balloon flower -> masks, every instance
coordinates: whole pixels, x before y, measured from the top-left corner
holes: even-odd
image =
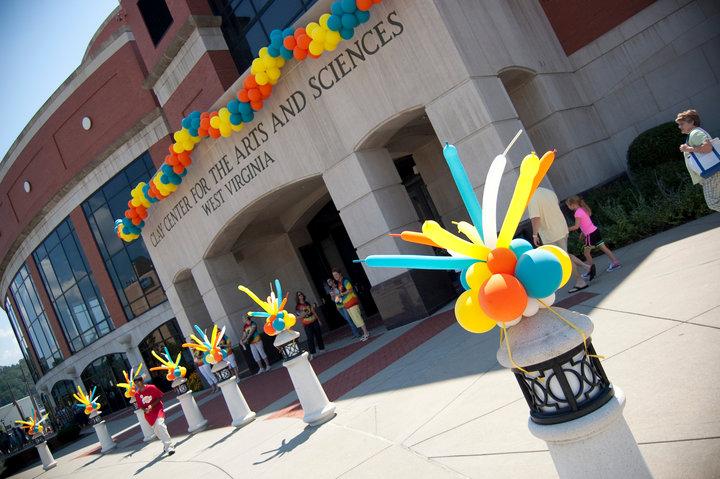
[[[123,374],[125,381],[124,383],[117,383],[117,387],[125,389],[124,397],[129,398],[134,398],[136,391],[134,384],[134,379],[140,376],[140,373],[142,368],[142,364],[141,362],[135,372],[132,367],[129,374],[123,370]]]
[[[177,379],[184,378],[186,374],[187,370],[185,367],[179,365],[181,358],[181,354],[179,352],[174,362],[166,346],[163,355],[165,357],[161,357],[154,351],[152,351],[152,355],[163,365],[150,368],[150,371],[154,371],[163,370],[167,371],[166,379],[171,382]]]
[[[383,267],[452,270],[460,270],[462,284],[466,291],[461,294],[455,305],[455,314],[460,326],[473,333],[484,333],[499,325],[504,329],[518,323],[522,318],[534,315],[540,307],[549,307],[554,301],[554,292],[567,282],[571,273],[571,262],[567,253],[559,247],[548,245],[535,248],[523,239],[512,239],[529,201],[554,160],[555,152],[550,150],[540,158],[534,153],[527,154],[521,163],[519,176],[506,214],[498,233],[496,218],[497,196],[505,167],[508,148],[494,159],[489,169],[484,186],[482,209],[454,145],[445,144],[443,153],[471,221],[454,223],[462,237],[457,236],[433,221],[425,221],[420,232],[405,231],[399,235],[402,240],[445,249],[450,256],[396,255],[374,255],[361,260],[370,267]]]
[[[89,395],[85,395],[80,386],[77,386],[78,393],[72,396],[79,402],[74,406],[84,410],[85,414],[88,415],[92,414],[94,412],[100,412],[99,396],[95,397],[96,385],[92,391]]]
[[[44,426],[41,424],[48,418],[47,414],[43,416],[38,421],[38,415],[36,410],[33,410],[33,417],[28,417],[26,421],[16,420],[15,423],[20,424],[25,431],[28,436],[33,437],[33,436],[43,434]]]
[[[296,319],[294,315],[284,310],[287,300],[287,294],[283,299],[281,285],[278,279],[274,279],[275,291],[273,291],[271,286],[271,292],[266,301],[263,301],[248,288],[242,285],[238,286],[239,290],[247,294],[257,304],[264,310],[261,312],[249,312],[248,316],[265,318],[264,332],[272,337],[284,330],[290,329],[296,324]]]
[[[214,365],[227,357],[227,351],[219,346],[221,340],[225,332],[225,327],[218,333],[217,325],[213,326],[211,338],[208,338],[204,331],[196,325],[194,327],[201,339],[194,335],[189,336],[195,343],[186,343],[182,345],[184,347],[201,351],[205,353],[203,357],[203,362]]]

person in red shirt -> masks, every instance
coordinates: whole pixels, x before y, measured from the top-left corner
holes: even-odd
[[[143,410],[145,418],[150,426],[153,427],[156,436],[163,443],[164,451],[171,455],[175,453],[167,427],[165,424],[165,414],[162,400],[163,394],[157,387],[151,384],[145,386],[143,376],[139,376],[134,379],[136,390],[135,398],[137,406]]]

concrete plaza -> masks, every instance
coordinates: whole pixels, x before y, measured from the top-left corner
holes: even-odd
[[[69,478],[180,477],[327,478],[436,478],[557,477],[545,444],[531,435],[527,428],[528,408],[512,374],[498,365],[495,358],[498,342],[498,330],[482,335],[467,334],[454,321],[450,310],[392,331],[377,331],[366,344],[339,341],[312,362],[331,399],[337,403],[337,418],[317,428],[305,427],[285,370],[277,365],[272,372],[241,381],[240,386],[259,419],[239,430],[222,425],[231,423],[220,393],[199,395],[198,401],[210,424],[209,429],[191,436],[182,433],[187,427],[174,401],[168,401],[170,430],[178,442],[176,455],[162,456],[159,442],[142,443],[139,428],[126,429],[136,422],[133,414],[108,423],[120,446],[106,454],[99,454],[95,436],[91,434],[73,446],[54,452],[59,466],[45,473],[38,464],[22,472],[16,477]],[[605,274],[606,258],[598,258],[598,276],[589,289],[560,300],[595,320],[593,342],[611,381],[627,393],[625,417],[655,478],[720,478],[720,382],[714,379],[720,375],[720,214],[713,214],[617,251],[624,268]]]

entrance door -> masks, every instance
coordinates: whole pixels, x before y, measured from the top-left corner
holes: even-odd
[[[338,268],[347,273],[357,293],[366,317],[377,314],[377,308],[370,293],[370,283],[362,266],[352,261],[358,258],[354,247],[347,233],[333,202],[329,201],[308,224],[307,229],[313,241],[311,244],[300,248],[301,255],[317,292],[323,297],[324,303],[319,306],[325,317],[331,329],[343,326],[347,324],[339,314],[332,299],[325,293],[327,279],[332,277],[331,272],[333,268]]]
[[[144,373],[149,373],[152,379],[152,383],[165,392],[171,390],[170,382],[167,381],[165,371],[149,371],[149,368],[160,363],[152,354],[152,350],[162,356],[166,347],[174,361],[178,353],[182,353],[181,365],[187,368],[187,378],[195,369],[193,359],[191,354],[188,349],[182,347],[184,339],[176,320],[173,319],[161,325],[145,337],[140,343],[138,347],[146,366],[150,365]]]
[[[124,354],[116,353],[100,357],[87,366],[82,373],[81,377],[86,389],[86,393],[90,394],[95,386],[97,387],[96,394],[100,396],[101,411],[103,415],[124,409],[129,406],[129,400],[124,397],[124,391],[117,387],[117,383],[124,382],[123,370],[130,371],[130,366]]]

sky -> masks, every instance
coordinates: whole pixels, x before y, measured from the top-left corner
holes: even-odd
[[[1,89],[0,114],[2,127],[0,131],[0,159],[4,158],[7,151],[31,118],[58,87],[79,65],[90,40],[101,24],[118,5],[118,0],[0,0],[0,44],[4,45],[0,59],[0,85]]]
[[[51,95],[79,65],[91,38],[105,19],[118,6],[118,0],[0,0],[0,42],[3,46],[3,51],[0,55],[0,131],[0,161],[28,122]],[[22,357],[5,312],[0,309],[0,365],[14,364]]]

